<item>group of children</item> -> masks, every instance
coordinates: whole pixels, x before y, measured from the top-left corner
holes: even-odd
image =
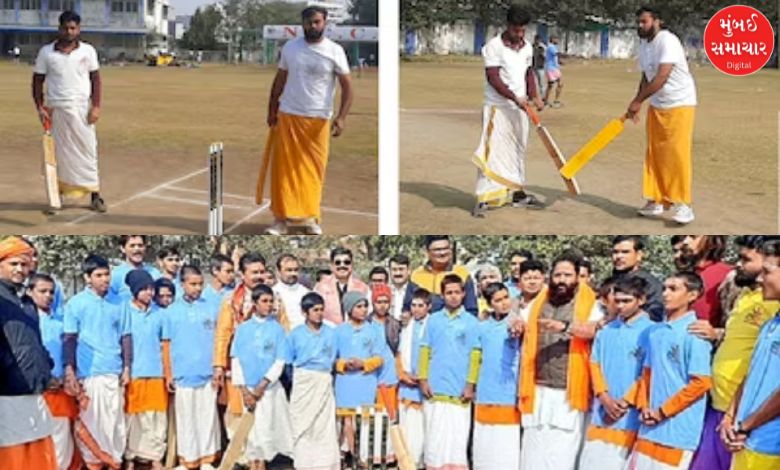
[[[288,332],[276,316],[277,303],[272,289],[263,283],[251,289],[252,316],[238,323],[229,348],[231,384],[240,391],[244,412],[256,415],[244,449],[244,457],[252,469],[261,469],[278,455],[292,456],[297,469],[340,469],[343,461],[358,469],[395,461],[395,452],[384,422],[401,424],[410,457],[419,469],[531,469],[522,456],[522,408],[517,405],[525,364],[521,360],[528,313],[518,312],[518,301],[503,282],[493,282],[481,291],[491,312],[483,321],[463,308],[466,291],[462,276],[448,273],[441,280],[442,309],[431,313],[432,295],[417,288],[398,332],[390,312],[394,298],[388,285],[375,285],[368,299],[364,293],[348,291],[340,299],[347,321],[335,326],[324,320],[325,301],[316,291],[305,294],[299,304],[305,322]],[[223,442],[217,396],[224,385],[214,373],[215,331],[221,306],[219,297],[203,296],[204,276],[196,266],[183,266],[176,284],[154,279],[144,268],[123,272],[130,299],[111,293],[115,283],[107,260],[91,254],[81,266],[88,287],[68,301],[61,316],[51,308],[56,282],[45,273],[31,276],[27,290],[39,311],[42,339],[54,362],[52,387],[45,395],[56,424],[53,438],[60,468],[77,467],[80,459],[90,468],[117,468],[141,459],[160,469],[175,428],[175,453],[181,467],[206,469],[219,460]],[[696,316],[691,307],[704,291],[703,280],[695,273],[677,273],[664,280],[665,319],[655,323],[642,308],[647,298],[647,283],[633,275],[617,280],[601,297],[602,318],[588,355],[594,400],[579,460],[579,469],[687,469],[700,440],[710,379],[711,344],[688,331]]]

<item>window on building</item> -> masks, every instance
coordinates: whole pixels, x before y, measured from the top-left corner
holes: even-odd
[[[124,2],[120,1],[112,1],[111,4],[111,12],[116,13],[125,11],[124,10]]]
[[[125,12],[129,12],[136,13],[138,12],[138,2],[136,1],[130,1],[125,3]]]
[[[3,0],[2,3],[2,9],[7,10],[14,10],[14,0]]]
[[[146,14],[148,15],[152,15],[154,14],[155,6],[155,0],[147,0],[146,7],[147,11]]]
[[[62,7],[63,11],[75,11],[76,7],[75,6],[75,0],[62,0]]]
[[[49,4],[48,6],[50,11],[61,11],[62,9],[62,0],[49,0]]]
[[[41,6],[41,0],[21,0],[20,3],[20,9],[23,10],[39,10]]]

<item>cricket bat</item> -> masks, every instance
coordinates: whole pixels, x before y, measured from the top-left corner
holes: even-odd
[[[177,436],[175,416],[175,402],[172,395],[170,395],[167,417],[168,421],[167,432],[167,447],[165,463],[165,468],[172,468],[175,466],[177,454]]]
[[[602,150],[615,138],[623,132],[626,116],[622,116],[621,118],[612,120],[605,126],[568,161],[560,170],[560,174],[565,178],[573,178],[596,154]]]
[[[523,107],[536,128],[538,134],[551,158],[559,171],[567,163],[565,158],[547,129],[542,124],[536,112],[526,103]],[[563,177],[565,183],[569,193],[573,195],[579,195],[580,191],[578,183],[572,178]]]
[[[409,452],[403,430],[398,423],[389,425],[389,435],[395,452],[399,470],[416,470],[416,465]]]
[[[235,432],[226,450],[218,470],[232,470],[235,463],[237,461],[245,447],[249,433],[251,430],[255,420],[254,412],[245,412],[240,419]]]
[[[44,130],[43,139],[44,161],[44,171],[46,191],[49,207],[55,209],[61,209],[62,206],[59,191],[57,175],[57,164],[54,139],[51,133],[51,123],[50,119],[45,119],[43,124]]]

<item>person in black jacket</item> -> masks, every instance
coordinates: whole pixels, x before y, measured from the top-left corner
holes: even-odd
[[[618,235],[613,238],[612,247],[613,274],[617,279],[626,276],[636,276],[643,279],[647,284],[646,296],[647,300],[644,309],[653,321],[662,321],[664,317],[664,309],[662,296],[663,292],[663,284],[648,271],[642,268],[641,264],[645,254],[645,242],[644,237],[637,235]]]

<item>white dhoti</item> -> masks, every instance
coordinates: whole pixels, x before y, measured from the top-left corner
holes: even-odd
[[[626,447],[600,440],[586,440],[579,461],[579,470],[623,470],[631,453],[631,449]]]
[[[290,411],[293,435],[293,452],[296,470],[340,470],[340,455],[336,422],[336,410],[331,373],[318,371],[294,368],[293,385],[290,403]]]
[[[562,389],[555,389],[536,385],[533,414],[524,414],[522,418],[523,428],[523,434],[521,452],[521,470],[575,470],[583,440],[585,428],[585,413],[572,409],[566,398],[566,391]]]
[[[86,102],[67,105],[55,105],[52,114],[52,133],[55,143],[55,152],[57,160],[57,170],[60,192],[67,196],[79,197],[91,192],[99,191],[98,156],[96,131],[94,125],[88,124],[87,119],[90,104]]]
[[[490,424],[483,424],[475,421],[473,439],[473,470],[492,470],[496,469],[507,470],[520,470],[520,452],[521,444],[520,425]]]
[[[423,453],[425,438],[425,423],[424,414],[420,404],[419,406],[402,403],[399,407],[399,423],[405,434],[408,450],[418,469],[424,463],[423,458]]]
[[[248,437],[245,454],[246,458],[250,461],[256,460],[271,461],[278,454],[292,457],[293,451],[293,435],[288,404],[284,389],[280,382],[276,381],[267,388],[262,398],[254,410],[255,418],[254,424]]]
[[[428,470],[468,470],[467,450],[471,418],[470,407],[449,402],[428,400],[424,403],[425,427],[425,439],[424,453],[425,465]]]
[[[126,430],[124,408],[124,390],[117,375],[101,375],[94,377],[88,377],[83,380],[83,390],[88,400],[87,408],[81,410],[78,420],[75,425],[76,441],[84,461],[88,464],[102,464],[116,469],[121,465],[126,443]]]
[[[190,468],[205,464],[209,464],[215,461],[220,450],[221,438],[217,406],[217,392],[209,382],[199,387],[189,387],[177,386],[175,394],[177,441],[177,454],[182,464]]]
[[[478,176],[475,193],[479,202],[483,202],[493,207],[499,207],[511,201],[513,192],[522,190],[525,183],[525,158],[527,147],[529,125],[526,113],[518,108],[506,106],[483,105],[483,130],[479,145],[472,159],[478,170]]]
[[[626,470],[688,470],[690,466],[693,456],[693,452],[689,451],[683,451],[681,461],[676,465],[674,465],[656,460],[647,455],[641,453],[634,450],[623,468]]]
[[[53,428],[51,436],[54,444],[58,468],[61,470],[69,470],[73,459],[75,446],[71,429],[71,422],[70,418],[64,418],[52,417]]]
[[[128,441],[125,456],[128,459],[138,458],[155,461],[159,461],[164,457],[166,449],[167,417],[167,413],[156,411],[149,411],[140,413],[130,414],[126,416],[128,427]]]

